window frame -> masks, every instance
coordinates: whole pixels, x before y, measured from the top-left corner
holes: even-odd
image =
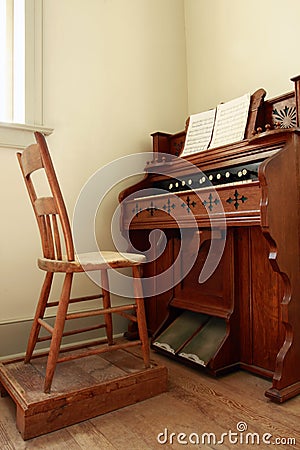
[[[47,135],[51,134],[53,130],[44,126],[43,109],[43,0],[26,0],[25,9],[25,123],[21,124],[10,122],[0,122],[0,149],[23,149],[32,142],[32,135],[33,131],[40,131]]]

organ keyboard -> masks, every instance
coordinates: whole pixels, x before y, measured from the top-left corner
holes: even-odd
[[[131,247],[147,253],[149,259],[144,268],[144,284],[147,300],[147,317],[153,348],[181,362],[199,367],[214,375],[240,368],[272,379],[272,385],[265,395],[276,402],[282,402],[300,393],[300,282],[299,278],[300,260],[300,236],[299,232],[300,210],[300,168],[299,102],[300,77],[296,77],[294,91],[271,100],[265,100],[265,91],[261,89],[252,95],[245,140],[180,158],[187,130],[174,135],[158,132],[153,134],[153,160],[146,165],[144,179],[121,193],[121,227]],[[211,253],[218,251],[213,245],[216,240],[222,252],[214,271],[201,281],[201,274]]]

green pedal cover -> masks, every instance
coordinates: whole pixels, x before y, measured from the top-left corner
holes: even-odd
[[[204,326],[180,351],[179,356],[201,365],[205,366],[209,363],[210,359],[214,356],[223,340],[226,334],[226,323],[224,319],[216,317],[211,317],[210,319]]]
[[[170,324],[155,340],[152,345],[162,349],[171,353],[175,355],[180,349],[196,332],[202,328],[209,318],[209,316],[205,314],[197,313],[190,311],[185,311]]]

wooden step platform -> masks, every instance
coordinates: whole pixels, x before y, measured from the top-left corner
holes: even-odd
[[[2,361],[0,365],[0,386],[2,395],[8,394],[16,405],[16,425],[24,440],[32,438],[135,403],[165,392],[167,388],[167,368],[152,361],[149,369],[144,368],[143,361],[140,356],[131,351],[118,350],[113,352],[83,358],[58,364],[56,370],[50,395],[43,393],[43,386],[46,358],[45,356],[35,357],[30,364],[24,364],[23,360]]]

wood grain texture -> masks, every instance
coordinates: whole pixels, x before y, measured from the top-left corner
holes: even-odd
[[[49,353],[45,372],[44,393],[50,392],[56,365],[67,360],[119,349],[121,344],[123,348],[134,345],[142,345],[145,367],[149,368],[149,345],[142,286],[140,278],[141,274],[139,266],[145,259],[144,255],[129,253],[122,254],[112,251],[83,253],[75,256],[72,233],[67,210],[45,138],[40,132],[34,132],[37,143],[29,146],[21,153],[17,153],[18,161],[37,221],[41,238],[43,253],[43,257],[38,259],[38,267],[46,272],[30,334],[25,359],[26,364],[30,362],[37,343],[46,340],[50,341]],[[65,333],[65,321],[88,317],[93,317],[104,314],[104,324],[98,328],[105,328],[107,337],[106,346],[83,353],[59,356],[63,337],[85,332],[92,328],[83,327]],[[74,273],[98,270],[101,274],[103,293],[98,296],[104,300],[99,308],[85,312],[68,313],[69,304],[87,300],[90,296],[85,296],[75,299],[71,299],[71,293]],[[108,269],[126,268],[132,266],[132,279],[135,298],[131,300],[127,306],[121,305],[112,307],[110,303]],[[113,324],[112,317],[114,313],[123,315],[138,326],[139,339],[132,342],[115,345],[113,341]],[[61,272],[65,274],[64,280],[59,300],[48,302],[53,280],[53,273]],[[53,196],[39,197],[39,180],[34,179],[30,176],[40,168]],[[57,310],[54,325],[50,326],[46,319],[46,309],[57,305]],[[47,330],[48,335],[40,336],[41,329]],[[127,310],[132,310],[134,314],[128,314]]]
[[[224,449],[247,449],[246,445],[230,444],[227,440],[221,445],[204,444],[200,446],[192,445],[181,445],[177,443],[161,445],[157,441],[157,435],[167,428],[170,433],[214,433],[219,436],[229,430],[236,431],[237,422],[243,421],[248,425],[248,432],[261,434],[271,433],[273,437],[290,438],[296,439],[296,444],[287,445],[277,444],[276,449],[298,449],[300,444],[299,422],[300,418],[300,396],[296,397],[279,406],[264,397],[263,392],[268,386],[268,381],[243,371],[230,374],[218,379],[210,377],[156,354],[152,354],[152,359],[168,368],[169,376],[168,391],[155,397],[39,437],[29,440],[25,444],[15,426],[15,406],[9,397],[0,398],[0,447],[6,449],[55,449],[59,450],[68,448],[77,450],[104,449],[127,450],[137,449],[154,450],[164,448],[179,450],[183,448]],[[249,448],[270,448],[276,445],[263,446],[262,442],[259,446],[248,445]]]
[[[5,362],[0,365],[0,382],[16,405],[16,425],[24,440],[32,438],[108,412],[146,399],[164,392],[167,387],[167,369],[163,366],[151,361],[151,367],[145,369],[142,358],[138,354],[134,354],[124,350],[120,350],[104,358],[100,356],[91,356],[74,361],[70,361],[60,364],[55,374],[51,394],[45,394],[42,389],[47,359],[45,356],[35,358],[32,364],[25,364],[21,360]]]
[[[300,77],[294,77],[295,91],[264,102],[264,90],[258,91],[257,98],[250,109],[250,126],[244,140],[174,159],[174,149],[178,144],[178,138],[184,141],[186,133],[177,134],[154,133],[153,138],[154,159],[145,166],[145,176],[142,182],[120,193],[122,228],[130,233],[134,247],[143,250],[152,230],[162,230],[166,239],[165,249],[156,260],[153,249],[153,257],[146,265],[144,273],[153,278],[154,294],[147,300],[147,313],[148,325],[155,340],[185,310],[226,319],[227,334],[220,347],[205,365],[207,372],[217,374],[241,368],[272,379],[272,384],[265,394],[278,403],[300,394],[300,280],[299,234],[300,222],[300,133],[295,121],[275,123],[275,113],[293,111],[299,125],[299,105]],[[199,275],[217,238],[212,238],[211,230],[222,228],[218,205],[222,205],[225,225],[221,231],[226,232],[226,244],[214,272],[203,283],[199,283]],[[157,289],[156,279],[168,268],[178,284],[166,292]],[[199,232],[201,245],[186,245],[185,237],[179,236],[181,230],[189,230],[191,234]],[[160,195],[138,196],[141,188],[160,188]],[[187,364],[202,365],[196,357],[201,349],[189,355]],[[160,351],[180,360],[180,353],[170,354],[161,341]],[[179,253],[182,277],[178,278],[176,257]],[[189,273],[183,271],[189,261],[195,261]],[[245,180],[240,179],[244,171],[247,176]],[[159,245],[159,237],[151,246]]]

